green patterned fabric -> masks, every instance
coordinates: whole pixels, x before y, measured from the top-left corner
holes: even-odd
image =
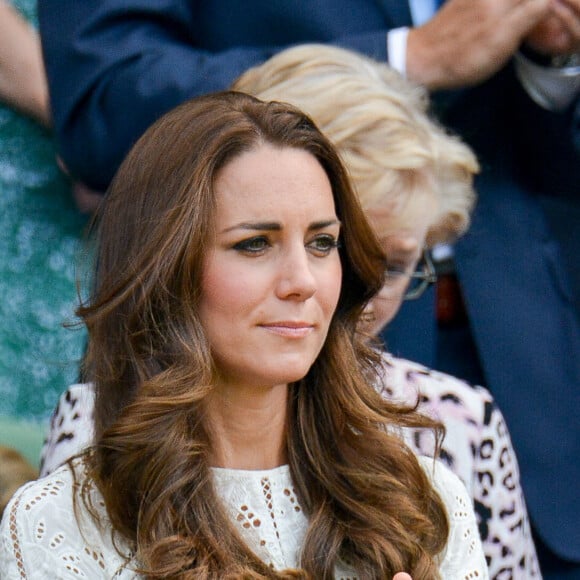
[[[83,350],[85,339],[84,331],[64,328],[61,324],[75,321],[74,310],[77,302],[76,273],[80,258],[81,242],[87,220],[76,211],[70,193],[70,184],[57,168],[52,136],[34,123],[0,104],[0,444],[2,440],[2,421],[26,420],[23,429],[29,429],[31,422],[44,423],[52,410],[60,393],[78,377],[78,362]],[[35,4],[34,0],[12,0],[14,5],[32,22],[36,23]]]

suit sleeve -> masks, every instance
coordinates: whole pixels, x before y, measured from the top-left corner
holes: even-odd
[[[104,191],[127,151],[149,125],[166,112],[187,99],[205,93],[227,89],[235,78],[248,68],[264,61],[281,48],[264,37],[252,37],[253,47],[213,46],[197,18],[200,2],[176,0],[40,0],[38,5],[41,36],[51,95],[51,104],[59,152],[72,175],[94,188]],[[336,43],[386,60],[386,29],[338,38]],[[314,30],[312,41],[323,41],[323,32]],[[304,29],[299,32],[304,39],[308,23],[304,17]],[[248,15],[248,22],[260,16],[256,13]],[[232,24],[241,30],[245,22]],[[220,16],[216,7],[216,19]]]

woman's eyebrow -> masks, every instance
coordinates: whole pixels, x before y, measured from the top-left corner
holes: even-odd
[[[239,229],[243,230],[266,231],[280,231],[282,228],[281,224],[277,222],[242,222],[229,227],[224,229],[221,233],[226,233],[235,230]]]
[[[242,222],[224,229],[221,233],[227,233],[231,231],[241,229],[241,230],[264,231],[280,231],[283,229],[281,224],[278,222]],[[339,220],[335,219],[331,219],[327,220],[323,220],[311,223],[308,227],[309,232],[322,229],[336,225],[340,226],[341,224]]]
[[[323,229],[332,226],[336,226],[334,225],[340,226],[341,222],[337,219],[329,219],[331,220],[327,220],[315,222],[309,225],[308,229],[309,231]]]

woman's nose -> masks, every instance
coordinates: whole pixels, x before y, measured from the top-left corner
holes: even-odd
[[[302,246],[300,249],[292,250],[280,263],[280,270],[278,279],[277,294],[279,298],[285,299],[305,300],[313,296],[317,289],[317,281],[313,271],[313,265],[306,249]]]

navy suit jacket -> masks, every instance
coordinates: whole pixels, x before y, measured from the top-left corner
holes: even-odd
[[[479,200],[470,232],[457,246],[457,264],[488,385],[505,414],[520,461],[523,483],[532,520],[544,541],[559,555],[580,562],[580,504],[577,491],[580,478],[580,330],[577,312],[573,310],[569,280],[539,200],[544,196],[557,195],[575,205],[579,201],[578,154],[571,143],[579,138],[580,129],[570,113],[547,114],[534,105],[521,90],[509,66],[482,86],[450,95],[442,107],[441,117],[475,148],[484,169],[478,182]],[[266,59],[282,47],[301,42],[328,42],[352,48],[383,61],[387,59],[386,30],[412,23],[407,3],[396,0],[67,0],[39,0],[39,17],[59,149],[72,174],[94,187],[105,188],[126,152],[151,122],[186,99],[210,91],[226,89],[242,71]],[[401,316],[412,316],[405,332],[393,335],[389,345],[398,354],[432,365],[435,327],[431,301],[425,300],[404,310]]]

